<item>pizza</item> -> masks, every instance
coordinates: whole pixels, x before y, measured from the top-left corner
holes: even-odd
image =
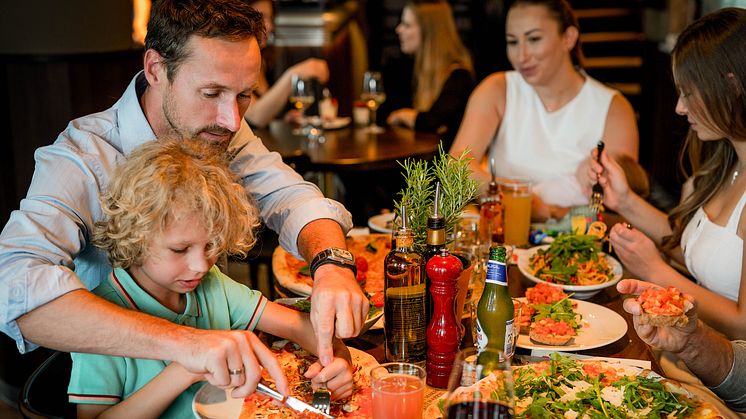
[[[345,399],[332,401],[330,415],[337,418],[370,418],[372,414],[372,392],[370,384],[370,370],[378,364],[374,358],[368,354],[350,347],[354,369],[353,379],[354,386],[352,395]],[[313,392],[310,381],[303,376],[309,366],[316,362],[317,358],[294,343],[284,340],[273,343],[271,349],[287,377],[291,395],[310,404]],[[311,418],[319,415],[313,414],[301,414],[285,406],[280,405],[273,399],[262,394],[254,393],[244,399],[239,419],[260,419]],[[265,369],[262,373],[263,381],[274,388],[274,382]]]
[[[391,249],[391,237],[385,233],[347,237],[347,249],[355,256],[358,273],[357,277],[358,281],[369,294],[373,294],[384,291],[384,259]],[[279,285],[295,294],[307,296],[311,294],[313,283],[307,263],[294,257],[279,246],[273,252],[272,263],[272,268]]]
[[[686,312],[693,307],[692,302],[686,299],[680,291],[672,286],[665,289],[661,288],[649,288],[641,293],[637,298],[642,308],[642,313],[640,316],[640,323],[656,326],[685,326],[689,320]]]
[[[593,418],[644,418],[665,417],[710,419],[722,417],[714,405],[697,398],[676,381],[665,379],[649,370],[598,360],[578,360],[552,353],[548,360],[523,366],[513,366],[513,383],[516,418],[566,418],[570,419]],[[504,384],[491,373],[475,385],[458,388],[457,392],[480,392],[484,397],[493,398],[504,391]],[[425,417],[442,418],[446,407],[445,394],[425,410]]]

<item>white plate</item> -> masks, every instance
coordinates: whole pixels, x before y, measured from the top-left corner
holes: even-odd
[[[324,121],[322,125],[323,129],[331,130],[335,129],[339,129],[348,126],[351,122],[351,117],[336,117],[333,119],[328,121]]]
[[[613,286],[622,279],[623,271],[622,265],[613,257],[605,253],[602,254],[607,260],[612,271],[610,280],[606,282],[594,285],[566,285],[550,283],[555,286],[561,287],[566,293],[574,293],[573,297],[579,299],[588,299],[605,288]],[[529,261],[534,254],[540,249],[546,249],[551,245],[543,245],[530,248],[526,251],[519,254],[517,265],[521,273],[529,279],[537,283],[547,282],[535,277],[531,272],[529,265]]]
[[[389,234],[393,234],[393,221],[396,215],[393,211],[389,213],[384,213],[373,216],[368,219],[368,226],[372,231],[380,233]]]
[[[362,327],[360,334],[365,332],[370,329],[383,328],[383,308],[380,308],[379,311],[368,317]],[[299,301],[308,299],[306,297],[299,297],[295,298],[282,298],[274,300],[275,303],[291,306]],[[380,325],[377,328],[376,325]]]
[[[243,406],[243,398],[234,398],[230,395],[232,388],[224,389],[216,387],[206,382],[195,394],[192,404],[192,410],[196,418],[201,419],[233,419],[238,418]],[[354,363],[360,365],[378,365],[377,361],[369,354],[355,348],[349,348]],[[368,370],[365,374],[369,374]]]
[[[569,352],[596,348],[610,344],[625,336],[628,328],[627,322],[621,315],[605,307],[592,303],[580,300],[571,300],[577,303],[576,313],[581,315],[583,328],[579,330],[577,335],[567,345],[557,346],[539,344],[531,341],[528,334],[520,334],[517,341],[517,347],[531,349],[554,350]],[[525,302],[525,298],[518,299]]]

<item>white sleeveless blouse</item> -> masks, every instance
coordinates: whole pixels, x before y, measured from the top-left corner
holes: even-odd
[[[743,249],[743,241],[737,234],[737,229],[746,200],[746,193],[744,193],[729,218],[726,226],[720,226],[710,221],[704,210],[701,206],[687,225],[682,235],[681,244],[686,265],[691,274],[695,277],[700,285],[709,290],[737,302],[740,287]]]
[[[494,159],[496,172],[499,177],[523,177],[534,181],[534,192],[547,203],[565,207],[587,204],[589,199],[582,192],[581,186],[575,177],[577,166],[586,159],[603,135],[607,115],[613,96],[619,93],[584,74],[585,81],[578,95],[557,111],[547,112],[540,98],[532,86],[528,84],[517,71],[506,72],[506,100],[505,113],[496,136],[491,145],[490,157]]]

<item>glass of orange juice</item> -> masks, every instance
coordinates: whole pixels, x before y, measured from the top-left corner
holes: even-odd
[[[504,208],[504,227],[505,243],[507,244],[519,246],[528,244],[528,239],[530,227],[532,194],[531,189],[531,183],[528,179],[520,178],[503,178],[498,180],[498,184],[502,195],[502,201]]]
[[[426,373],[423,368],[413,364],[396,362],[383,364],[371,370],[371,378],[373,405],[373,419],[422,419]]]

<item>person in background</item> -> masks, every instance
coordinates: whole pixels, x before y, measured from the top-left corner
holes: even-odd
[[[689,322],[683,326],[664,326],[658,327],[646,324],[640,324],[641,306],[634,298],[625,298],[623,306],[626,311],[633,315],[633,322],[635,330],[641,339],[651,347],[675,353],[683,360],[690,371],[694,374],[732,409],[746,413],[746,393],[744,389],[746,385],[746,340],[730,341],[697,318],[697,305],[693,297],[684,295],[694,303],[695,307],[686,312]],[[647,289],[659,286],[646,282],[626,279],[617,283],[617,290],[623,294],[631,294],[637,296]]]
[[[727,8],[699,18],[682,32],[672,53],[672,68],[675,82],[680,93],[676,109],[677,114],[686,116],[691,127],[682,150],[682,167],[690,167],[679,204],[668,215],[657,209],[630,190],[619,166],[613,159],[603,154],[599,165],[591,155],[587,178],[598,180],[604,189],[604,205],[616,211],[635,228],[619,224],[612,227],[609,237],[615,251],[627,269],[639,278],[665,287],[673,286],[694,297],[699,303],[699,316],[711,326],[733,339],[746,339],[746,276],[743,240],[746,235],[746,176],[741,175],[746,168],[746,40],[746,9]],[[686,267],[697,282],[692,281],[670,265],[662,258],[656,246],[660,246],[672,260]]]
[[[493,73],[480,83],[470,97],[462,123],[450,152],[455,157],[467,151],[472,158],[471,167],[474,177],[486,185],[490,178],[489,161],[493,161],[497,177],[521,177],[533,181],[534,199],[532,211],[534,219],[562,218],[570,207],[588,204],[592,180],[588,179],[586,157],[601,139],[605,142],[607,153],[614,156],[627,156],[636,162],[638,154],[638,134],[634,112],[628,101],[618,92],[603,85],[582,71],[582,57],[577,19],[567,0],[516,0],[507,13],[506,32],[507,55],[515,71]]]
[[[277,118],[287,107],[291,91],[291,81],[292,75],[296,74],[303,78],[315,78],[322,84],[326,84],[330,76],[326,60],[315,58],[310,58],[292,66],[283,72],[279,78],[271,83],[267,73],[269,51],[266,39],[260,45],[263,58],[258,83],[252,95],[252,102],[246,111],[245,118],[251,126],[263,128],[267,126],[272,120]],[[271,0],[243,0],[260,12],[269,37],[273,36],[274,30],[275,3]]]
[[[333,360],[333,336],[348,337],[358,335],[368,310],[368,301],[354,277],[354,262],[327,263],[331,248],[346,248],[345,231],[351,228],[351,216],[340,203],[324,198],[319,190],[282,162],[279,154],[269,152],[243,119],[260,72],[259,44],[265,35],[260,13],[238,0],[159,0],[153,4],[143,59],[144,70],[136,74],[122,96],[110,109],[72,121],[52,145],[37,149],[35,173],[26,197],[11,215],[0,236],[0,330],[15,340],[20,353],[32,350],[39,345],[58,350],[176,361],[195,374],[204,374],[213,385],[235,387],[234,394],[239,398],[253,391],[260,372],[259,364],[272,356],[250,331],[203,330],[174,324],[163,319],[120,307],[90,293],[112,269],[104,253],[90,244],[95,223],[105,218],[99,199],[117,162],[125,159],[137,146],[157,138],[175,137],[200,139],[230,150],[232,167],[248,195],[257,203],[263,223],[278,232],[280,244],[292,254],[311,262],[317,255],[311,318],[321,364],[327,367]],[[239,359],[243,361],[245,375],[228,375]]]
[[[259,329],[272,335],[297,342],[312,354],[317,350],[309,315],[268,301],[262,294],[232,280],[219,271],[215,263],[223,253],[242,255],[255,243],[254,229],[260,225],[259,211],[229,171],[221,149],[205,142],[186,139],[164,140],[147,142],[129,154],[129,158],[116,168],[102,200],[105,219],[96,223],[92,238],[93,244],[106,252],[115,270],[92,292],[124,308],[145,312],[172,322],[202,329],[243,330]],[[191,373],[177,362],[92,354],[72,353],[73,364],[69,388],[70,402],[78,404],[78,418],[92,418],[104,413],[143,417],[184,418],[192,415],[192,401],[204,375]],[[335,396],[348,396],[352,388],[351,356],[342,342],[335,339],[335,359],[325,368],[313,364],[306,375],[315,386],[326,382]],[[228,368],[241,374],[245,365],[241,359],[228,359]],[[276,360],[263,360],[272,374],[278,376]],[[287,383],[280,378],[276,386],[287,394]]]
[[[386,121],[390,124],[402,125],[415,130],[442,134],[444,138],[444,148],[448,149],[451,141],[459,127],[469,95],[474,87],[474,73],[471,57],[459,38],[454,21],[450,5],[444,1],[431,0],[409,1],[403,9],[400,23],[396,28],[396,32],[399,37],[401,51],[405,54],[414,56],[414,70],[412,80],[413,89],[407,103],[388,103],[387,108],[394,109],[388,116]]]

